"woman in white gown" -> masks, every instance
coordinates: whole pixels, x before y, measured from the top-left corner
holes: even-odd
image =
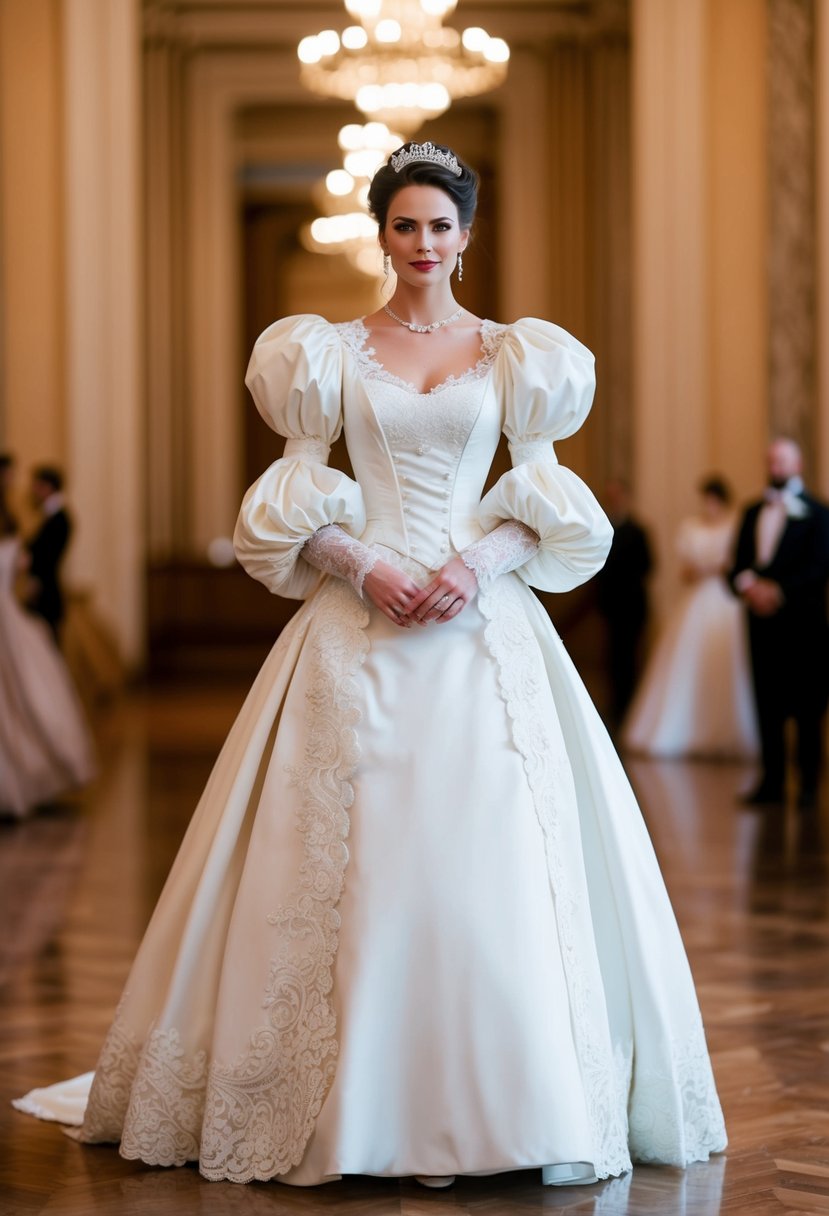
[[[750,758],[758,753],[758,738],[742,606],[729,590],[724,576],[731,566],[737,520],[730,508],[730,492],[721,477],[709,477],[700,485],[701,513],[682,522],[676,543],[687,588],[667,621],[647,665],[622,731],[623,746],[638,753],[664,757]]]
[[[45,623],[27,613],[15,599],[14,586],[22,565],[21,546],[16,524],[7,504],[4,485],[0,484],[0,814],[19,818],[87,783],[94,773],[93,749],[81,706],[65,664]]]
[[[507,326],[479,320],[455,304],[450,278],[466,245],[475,204],[476,176],[446,149],[412,143],[376,174],[370,200],[398,280],[389,307],[343,326],[305,315],[276,322],[257,341],[246,380],[262,415],[287,440],[284,455],[247,491],[236,531],[237,554],[247,570],[275,592],[305,600],[266,661],[216,764],[147,932],[97,1068],[79,1138],[119,1142],[124,1156],[167,1166],[196,1159],[209,1179],[270,1179],[308,1186],[349,1174],[419,1177],[429,1185],[455,1176],[544,1166],[547,1182],[590,1182],[628,1170],[632,1159],[685,1165],[724,1148],[725,1135],[688,964],[644,825],[616,755],[563,647],[528,585],[563,591],[587,579],[605,559],[611,531],[591,492],[555,459],[551,442],[577,430],[592,403],[594,361],[587,350],[557,326],[528,318]],[[502,428],[509,438],[514,468],[480,501]],[[344,427],[356,481],[327,466],[328,447]],[[47,1114],[56,1093],[33,1094],[27,1107]]]

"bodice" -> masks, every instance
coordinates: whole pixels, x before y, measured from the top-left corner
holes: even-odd
[[[349,454],[365,500],[368,525],[365,542],[383,544],[434,568],[444,563],[451,550],[460,548],[481,534],[477,519],[482,490],[498,443],[502,423],[501,408],[491,388],[491,369],[507,327],[484,321],[481,331],[481,356],[474,366],[460,376],[452,376],[424,394],[377,363],[362,320],[337,326],[352,368],[352,392],[344,392],[344,427]]]
[[[8,594],[12,592],[17,573],[18,559],[20,544],[16,536],[0,538],[0,594]]]
[[[334,523],[367,546],[381,546],[432,571],[506,520],[519,520],[539,536],[538,552],[520,568],[520,576],[531,585],[550,591],[566,591],[587,579],[604,562],[611,539],[610,525],[591,493],[572,472],[558,465],[552,444],[576,432],[590,409],[595,381],[592,354],[562,328],[534,318],[521,318],[507,326],[482,321],[480,357],[472,367],[423,393],[383,368],[368,345],[369,333],[363,319],[335,326],[314,314],[277,320],[256,340],[245,381],[263,418],[287,440],[283,454],[246,493],[234,534],[235,552],[246,570],[276,593],[304,599],[318,586],[317,570],[300,560],[304,543],[319,529]],[[512,465],[482,497],[482,493],[502,432],[508,441]],[[328,464],[330,446],[344,432],[354,478]]]
[[[702,576],[719,576],[729,565],[735,537],[735,519],[730,516],[720,522],[710,524],[697,517],[688,518],[681,525],[677,541],[677,550],[680,557],[685,564]]]

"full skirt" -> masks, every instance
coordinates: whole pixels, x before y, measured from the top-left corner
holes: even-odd
[[[94,774],[93,748],[83,711],[67,668],[46,624],[23,610],[8,592],[0,592],[0,812],[20,819],[36,808],[88,782]]]
[[[345,1175],[474,1174],[573,1161],[591,1161],[600,1177],[623,1173],[634,1159],[683,1165],[724,1148],[725,1134],[687,961],[644,824],[613,748],[547,616],[517,576],[506,576],[451,623],[401,631],[336,580],[326,580],[284,631],[261,672],[219,757],[139,952],[87,1098],[83,1082],[74,1097],[79,1139],[120,1142],[123,1155],[166,1166],[196,1159],[206,1177],[246,1181],[271,1177],[306,1186]],[[44,1115],[63,1090],[34,1094],[22,1107]]]
[[[653,650],[623,727],[622,740],[625,747],[638,753],[662,757],[751,758],[760,750],[750,673],[744,611],[719,577],[709,577],[698,583],[683,596]]]

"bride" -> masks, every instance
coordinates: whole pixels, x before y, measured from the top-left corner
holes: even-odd
[[[719,476],[706,477],[699,487],[700,512],[682,522],[676,542],[686,586],[653,650],[622,731],[623,745],[632,752],[661,757],[751,758],[758,753],[758,731],[753,700],[743,607],[725,583],[733,558],[737,528],[729,488]]]
[[[86,1083],[76,1084],[80,1140],[120,1142],[123,1156],[166,1166],[197,1159],[206,1178],[313,1185],[348,1174],[418,1177],[428,1185],[448,1185],[455,1176],[539,1167],[548,1183],[588,1183],[629,1170],[632,1160],[683,1165],[723,1149],[726,1139],[687,959],[640,813],[606,733],[531,586],[562,592],[584,582],[603,564],[611,528],[587,487],[556,461],[552,443],[577,431],[591,407],[593,356],[562,328],[533,318],[502,325],[472,316],[453,297],[475,211],[477,178],[447,147],[409,142],[374,177],[369,203],[398,286],[385,309],[341,326],[305,315],[277,321],[257,340],[246,379],[260,413],[287,440],[284,453],[246,493],[234,538],[240,563],[275,593],[305,600],[266,661],[216,763],[139,951],[86,1100]],[[509,440],[513,467],[480,499],[502,429]],[[329,446],[344,428],[356,481],[327,465]],[[57,1088],[31,1095],[26,1108],[48,1114]]]

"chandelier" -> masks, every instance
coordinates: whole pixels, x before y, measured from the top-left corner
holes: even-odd
[[[344,155],[343,168],[332,170],[312,191],[312,197],[324,214],[305,226],[301,233],[302,244],[313,253],[344,254],[353,265],[364,274],[375,277],[382,273],[382,260],[377,239],[377,225],[366,213],[370,180],[378,168],[403,141],[402,136],[376,121],[363,125],[349,123],[340,130],[338,138],[339,146]]]
[[[462,31],[443,27],[443,18],[455,9],[458,0],[344,0],[346,9],[361,24],[349,26],[340,33],[330,28],[302,39],[298,47],[302,84],[320,95],[353,101],[366,116],[389,125],[409,137],[426,121],[447,110],[454,99],[489,91],[504,82],[510,51],[506,42],[475,26]]]

